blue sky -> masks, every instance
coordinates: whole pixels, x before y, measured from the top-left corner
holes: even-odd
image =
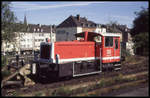
[[[138,13],[141,9],[141,7],[147,8],[149,7],[148,2],[144,1],[143,2],[138,1],[126,2],[128,1],[120,2],[102,1],[100,2],[96,1],[92,2],[87,1],[85,2],[73,2],[75,1],[67,2],[62,2],[58,1],[52,2],[34,2],[36,1],[28,2],[23,1],[21,2],[12,2],[11,9],[15,14],[20,21],[22,21],[24,20],[24,16],[26,13],[27,21],[28,23],[39,24],[44,24],[49,25],[53,24],[58,25],[71,15],[75,16],[79,13],[81,17],[85,17],[89,20],[96,22],[94,23],[106,24],[110,22],[111,21],[117,21],[118,23],[127,25],[130,29],[132,26],[133,20],[134,20],[136,16],[136,15],[133,13],[137,11]]]

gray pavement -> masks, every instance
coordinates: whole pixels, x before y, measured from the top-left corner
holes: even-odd
[[[123,93],[122,93],[118,95],[115,96],[149,96],[149,87],[144,87],[142,88],[138,88],[134,90]]]
[[[107,94],[101,95],[104,96],[111,96],[122,97],[126,96],[124,97],[136,97],[134,96],[138,97],[143,96],[144,97],[145,96],[149,96],[149,84],[147,83],[143,83],[145,84],[141,84],[137,86],[132,86],[134,87],[130,86],[125,88],[120,88],[122,89],[115,90],[111,92],[110,92]]]

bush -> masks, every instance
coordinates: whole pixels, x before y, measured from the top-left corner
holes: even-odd
[[[121,48],[121,56],[131,56],[130,52],[122,47]]]
[[[144,56],[148,56],[149,54],[149,33],[147,32],[143,32],[139,34],[138,34],[133,37],[133,42],[135,43],[134,46],[135,53],[138,55]]]
[[[106,86],[106,81],[103,77],[100,82],[99,80],[99,84],[98,82],[99,86],[99,87],[103,87]]]
[[[11,73],[10,71],[6,70],[1,72],[2,76],[2,79],[9,76]]]
[[[2,69],[4,66],[8,65],[8,61],[7,56],[1,56],[1,60],[2,64],[1,62],[2,66],[1,65]]]
[[[124,75],[120,74],[118,76],[113,78],[113,79],[115,82],[119,82],[123,81],[123,76]]]

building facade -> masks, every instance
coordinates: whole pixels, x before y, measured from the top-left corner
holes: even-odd
[[[26,52],[27,51],[39,51],[40,47],[40,43],[42,42],[46,42],[48,40],[54,42],[56,41],[55,28],[52,26],[46,25],[42,25],[36,24],[38,25],[33,24],[29,24],[27,27],[27,31],[23,32],[21,31],[15,32],[16,36],[15,38],[16,40],[15,42],[7,43],[7,45],[4,41],[2,44],[2,52],[10,52],[15,51],[19,53],[19,54],[22,53]]]
[[[104,33],[106,32],[106,28],[101,26],[100,24],[97,24],[92,21],[87,20],[85,17],[80,17],[80,15],[74,16],[70,15],[72,16],[70,16],[65,20],[57,26],[56,31],[56,41],[69,41],[74,40],[76,39],[74,35],[74,34],[86,31],[93,32],[99,32],[97,33],[101,32],[105,32]]]

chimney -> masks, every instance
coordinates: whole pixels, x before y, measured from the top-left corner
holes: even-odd
[[[81,15],[77,14],[77,20],[80,21],[80,16]]]

